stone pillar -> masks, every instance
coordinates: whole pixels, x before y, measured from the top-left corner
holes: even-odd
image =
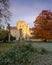
[[[22,42],[22,35],[23,37],[22,33],[22,29],[19,29],[20,33],[20,42]]]

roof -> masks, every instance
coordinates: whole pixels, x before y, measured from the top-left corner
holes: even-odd
[[[10,26],[10,29],[13,29],[17,30],[17,27],[15,26]]]
[[[31,28],[30,29],[30,30],[34,30],[36,28],[33,27]]]

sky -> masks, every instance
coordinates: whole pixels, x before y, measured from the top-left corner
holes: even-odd
[[[16,26],[16,24],[19,20],[23,20],[24,21],[31,27],[35,26],[34,25],[34,23],[33,23],[38,15],[40,14],[42,10],[51,10],[52,12],[52,0],[10,0],[10,10],[12,13],[12,15],[10,23],[11,26]]]

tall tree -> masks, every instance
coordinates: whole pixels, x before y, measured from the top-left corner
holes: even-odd
[[[9,23],[11,15],[11,13],[9,9],[9,3],[10,5],[9,0],[0,0],[0,26],[2,23],[2,26],[5,22],[8,26],[9,27],[10,26]],[[9,36],[8,40],[10,41],[10,33],[9,31]],[[9,30],[10,32],[10,27]]]
[[[10,34],[11,36],[10,31],[10,24],[8,22],[7,27],[9,33],[8,38],[8,42],[10,42]]]
[[[0,0],[0,25],[2,23],[3,25],[3,22],[6,23],[10,20],[11,12],[9,10],[9,0]]]
[[[44,41],[51,39],[52,39],[52,12],[47,10],[43,10],[39,15],[34,22],[34,34],[37,38],[42,39],[46,40]]]

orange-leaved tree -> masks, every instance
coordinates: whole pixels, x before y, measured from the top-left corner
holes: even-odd
[[[34,33],[34,37],[37,37],[35,38],[46,40],[44,41],[52,39],[52,12],[47,10],[43,10],[39,15],[34,22],[34,31],[33,29]]]

